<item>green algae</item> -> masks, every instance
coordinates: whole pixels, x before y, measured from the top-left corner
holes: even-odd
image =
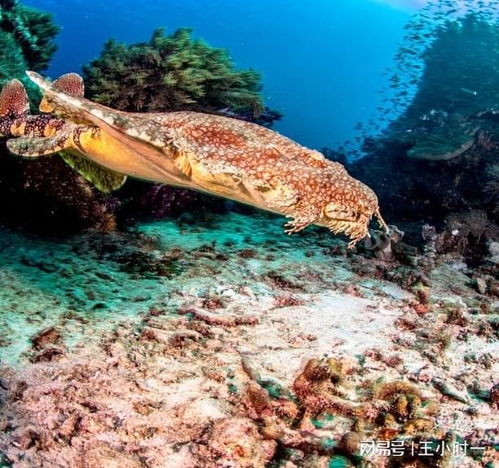
[[[336,455],[330,459],[328,466],[328,468],[345,468],[352,467],[354,466],[350,460],[346,457],[338,455]]]
[[[266,381],[261,383],[262,387],[266,390],[271,397],[277,399],[283,397],[283,395],[287,390],[280,383],[272,381]]]
[[[314,418],[311,419],[311,423],[313,424],[315,428],[321,429],[325,427],[327,423],[332,422],[335,418],[335,416],[331,414],[327,413],[321,413],[318,417]]]

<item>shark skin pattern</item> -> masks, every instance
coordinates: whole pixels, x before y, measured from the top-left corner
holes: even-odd
[[[297,232],[312,224],[327,227],[335,234],[342,233],[350,238],[349,248],[370,234],[367,227],[374,216],[384,230],[389,230],[381,216],[376,195],[370,188],[349,175],[343,165],[326,159],[320,152],[309,149],[265,127],[249,122],[228,117],[188,111],[161,113],[127,113],[104,106],[83,97],[83,80],[75,73],[64,75],[52,83],[32,71],[27,74],[45,93],[39,108],[44,114],[32,117],[12,94],[22,95],[21,90],[0,95],[0,134],[12,137],[7,144],[12,153],[26,157],[37,157],[62,151],[65,161],[105,192],[121,187],[127,176],[195,190],[237,201],[290,218],[286,226],[288,233]],[[98,176],[89,177],[89,167],[97,170]]]

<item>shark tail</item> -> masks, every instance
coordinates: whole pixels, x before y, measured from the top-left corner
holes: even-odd
[[[44,93],[44,108],[53,109],[52,113],[76,124],[95,126],[101,128],[112,137],[120,141],[125,141],[133,149],[143,162],[168,177],[168,173],[157,160],[168,145],[172,137],[169,130],[159,122],[151,122],[152,128],[148,128],[149,132],[138,132],[144,122],[142,115],[123,112],[111,108],[57,88],[52,82],[33,71],[26,71],[28,76]]]

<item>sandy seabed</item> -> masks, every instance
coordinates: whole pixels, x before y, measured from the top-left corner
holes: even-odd
[[[40,240],[4,230],[0,238],[0,442],[1,466],[28,467],[368,467],[491,467],[499,461],[495,446],[499,424],[497,297],[478,293],[470,271],[455,259],[442,262],[428,275],[420,275],[415,268],[381,262],[358,252],[347,252],[345,243],[321,229],[309,229],[296,236],[283,235],[280,221],[272,216],[215,215],[203,223],[157,222],[142,225],[132,232],[106,235],[91,233],[61,241]]]

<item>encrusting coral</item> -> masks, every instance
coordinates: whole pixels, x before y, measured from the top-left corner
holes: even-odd
[[[316,456],[326,457],[330,466],[345,466],[368,467],[375,466],[366,447],[369,440],[387,441],[395,446],[403,447],[408,456],[410,444],[423,446],[426,440],[432,440],[435,445],[438,438],[448,439],[456,436],[451,433],[445,433],[435,425],[435,415],[438,410],[438,404],[422,395],[418,388],[407,381],[362,381],[354,376],[360,372],[345,360],[332,358],[324,359],[310,359],[295,379],[291,391],[271,380],[264,379],[247,358],[243,356],[242,367],[249,379],[242,396],[243,403],[248,409],[248,416],[258,423],[265,439],[277,442],[276,454],[283,454],[284,458],[305,467]],[[431,460],[431,466],[451,467],[449,454],[442,453]],[[336,435],[332,438],[324,436],[321,430],[326,427]],[[391,463],[397,463],[397,454],[391,457]],[[418,461],[418,456],[413,454],[412,461]],[[424,462],[426,458],[420,457],[419,462]]]

